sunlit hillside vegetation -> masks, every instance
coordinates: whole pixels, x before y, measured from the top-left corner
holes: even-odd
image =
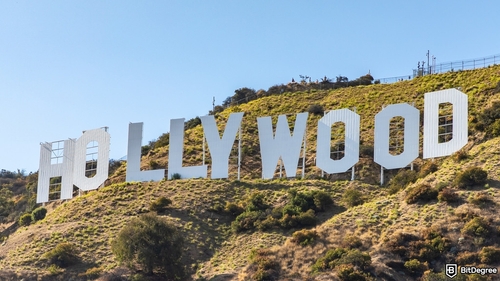
[[[500,190],[500,113],[500,65],[488,68],[426,76],[391,84],[377,84],[325,90],[318,89],[264,96],[240,105],[231,106],[216,114],[219,130],[223,129],[230,112],[243,112],[241,181],[236,178],[236,158],[230,158],[230,177],[226,180],[194,179],[163,180],[159,182],[125,183],[125,163],[114,171],[105,187],[65,202],[53,202],[45,206],[48,211],[44,218],[25,226],[16,226],[8,233],[2,232],[0,251],[0,280],[149,280],[166,280],[160,271],[149,274],[135,266],[119,263],[111,248],[117,235],[133,218],[152,212],[172,223],[184,238],[182,264],[185,273],[184,280],[444,280],[444,264],[452,262],[462,265],[497,267],[500,261],[500,221],[497,216]],[[373,162],[373,142],[374,116],[386,105],[406,102],[411,103],[423,113],[424,93],[449,88],[459,88],[469,96],[469,142],[462,150],[451,156],[432,160],[416,159],[413,170],[407,169],[387,171],[384,185],[380,186],[380,166]],[[310,112],[308,119],[305,178],[280,179],[277,171],[275,180],[262,180],[256,117],[272,116],[275,123],[279,114],[287,114],[291,126],[298,112]],[[351,173],[321,176],[321,171],[314,165],[317,123],[324,111],[349,107],[361,115],[361,138],[360,161],[355,167],[355,181],[350,181]],[[202,165],[203,130],[200,124],[191,124],[185,133],[184,150],[184,165]],[[143,150],[142,165],[144,169],[168,168],[168,133]],[[459,275],[454,280],[497,280],[498,276]],[[66,253],[68,264],[58,263],[53,259],[59,253]],[[34,211],[34,205],[16,214]],[[205,161],[210,165],[210,154],[208,150]],[[163,206],[158,198],[168,198]],[[14,205],[17,199],[6,199]]]

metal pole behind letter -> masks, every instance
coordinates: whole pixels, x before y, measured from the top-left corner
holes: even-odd
[[[384,183],[384,169],[381,165],[381,187]]]
[[[239,132],[238,149],[238,180],[240,180],[240,176],[241,160],[241,124],[239,128]]]
[[[306,162],[305,164],[306,158],[306,134],[305,133],[304,138],[303,145],[304,143],[303,153],[303,158],[302,175],[302,179],[304,179],[305,175],[305,170]]]
[[[281,179],[282,177],[282,161],[280,157],[279,162],[280,168],[279,171],[279,175]]]
[[[205,165],[205,136],[203,133],[203,163],[201,164]]]

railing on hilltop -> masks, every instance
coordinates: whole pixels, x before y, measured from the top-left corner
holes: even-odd
[[[411,80],[413,77],[410,75],[404,75],[406,76],[401,76],[385,78],[377,79],[382,84],[388,84],[397,82],[402,81]]]
[[[476,59],[449,62],[413,69],[413,75],[408,75],[376,79],[374,83],[388,84],[410,80],[416,77],[432,74],[443,73],[451,71],[458,71],[483,68],[493,65],[500,64],[500,54]],[[291,85],[293,91],[316,89],[322,90],[323,89],[328,89],[328,87],[322,88],[321,83],[315,82],[317,83],[306,83],[304,86],[300,83],[290,83],[286,85],[282,84],[281,86],[285,87]],[[231,103],[225,106],[221,106],[221,108],[226,108],[227,106],[243,104],[258,98],[256,93],[238,100],[232,100]],[[294,84],[297,87],[303,87],[303,89],[293,88]],[[283,93],[283,87],[280,92]],[[347,84],[351,81],[348,81]]]
[[[432,65],[427,67],[423,67],[413,70],[413,75],[414,77],[432,74],[443,73],[451,71],[451,72],[461,70],[468,70],[480,68],[483,68],[500,63],[500,55],[493,55],[495,56],[484,57],[484,58],[468,60],[443,63],[436,65]]]

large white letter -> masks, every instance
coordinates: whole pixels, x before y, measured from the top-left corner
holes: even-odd
[[[91,130],[85,131],[81,137],[77,140],[75,149],[73,183],[82,190],[87,191],[97,189],[102,184],[103,184],[108,177],[109,161],[109,157],[110,137],[108,132],[103,129],[95,129]],[[98,144],[98,150],[97,167],[96,173],[93,177],[89,178],[85,175],[86,169],[87,144],[92,141],[96,141]]]
[[[296,174],[302,143],[306,129],[308,113],[297,113],[293,134],[291,137],[286,115],[279,115],[276,127],[276,136],[273,135],[272,121],[271,117],[267,117],[257,118],[258,124],[258,132],[259,136],[262,162],[262,177],[265,179],[271,179],[273,178],[277,162],[281,156],[288,177],[296,176]]]
[[[423,159],[450,155],[459,150],[468,142],[468,96],[455,88],[427,93],[425,94],[424,107],[424,130],[423,153]],[[438,139],[439,127],[439,103],[451,103],[453,107],[453,127],[452,138],[450,141],[439,143]]]
[[[170,139],[168,171],[168,177],[170,180],[173,174],[179,174],[183,178],[196,178],[200,177],[205,178],[207,177],[207,165],[194,166],[188,167],[182,167],[183,155],[184,129],[184,118],[179,119],[170,119]]]
[[[359,142],[360,116],[356,113],[348,109],[338,109],[329,112],[318,121],[316,166],[318,167],[327,173],[339,173],[347,171],[359,161]],[[345,153],[343,158],[339,160],[334,160],[330,158],[331,146],[331,126],[337,122],[343,122],[345,125]]]
[[[395,104],[387,106],[375,116],[375,129],[374,144],[375,148],[374,155],[374,161],[387,169],[393,169],[405,167],[418,157],[419,149],[419,110],[406,103],[401,104]],[[389,152],[390,120],[395,116],[400,116],[404,118],[404,149],[402,153],[398,155],[391,155]]]
[[[212,167],[211,178],[215,179],[218,178],[228,178],[228,162],[230,153],[234,143],[236,134],[241,124],[242,118],[244,114],[243,112],[240,113],[232,113],[229,117],[222,138],[220,138],[220,134],[216,124],[214,116],[210,115],[200,117],[205,135],[210,151],[212,162]]]
[[[49,202],[50,178],[55,177],[61,177],[61,188],[60,199],[71,199],[73,192],[73,162],[75,147],[75,139],[64,140],[63,152],[61,156],[59,151],[57,152],[53,151],[52,143],[41,143],[38,181],[37,194],[37,203]],[[54,154],[62,163],[59,160],[57,164],[51,163]]]
[[[141,122],[139,123],[130,123],[129,126],[128,144],[127,161],[126,177],[126,181],[159,181],[164,178],[165,170],[163,169],[144,171],[140,171],[141,150],[142,140],[142,133],[143,123]]]

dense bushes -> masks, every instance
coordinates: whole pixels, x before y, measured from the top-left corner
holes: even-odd
[[[412,273],[419,273],[424,271],[428,268],[427,267],[425,263],[421,263],[420,261],[416,259],[412,259],[412,260],[407,261],[404,263],[404,267],[409,271]]]
[[[26,213],[22,215],[19,219],[19,224],[22,226],[27,226],[37,221],[44,219],[47,212],[47,209],[43,207],[39,207],[32,211],[32,213]]]
[[[465,224],[461,231],[463,234],[467,234],[473,236],[483,237],[485,238],[489,236],[491,231],[491,228],[489,224],[484,218],[480,217],[475,217],[469,221]]]
[[[163,197],[160,197],[156,200],[152,202],[149,209],[154,212],[161,212],[165,211],[172,202],[171,200],[162,196]]]
[[[483,110],[477,117],[476,123],[474,126],[475,129],[481,131],[485,131],[487,136],[495,137],[500,135],[500,101],[495,101],[491,106]]]
[[[389,188],[389,194],[394,194],[398,192],[400,190],[404,188],[409,184],[415,182],[417,179],[417,175],[416,171],[404,169],[402,169],[394,177],[390,180],[388,188]]]
[[[300,192],[292,188],[288,193],[288,203],[281,207],[274,208],[265,203],[263,194],[259,193],[253,194],[247,202],[243,213],[237,214],[242,210],[240,206],[233,203],[227,203],[225,210],[237,215],[236,219],[232,222],[231,227],[234,232],[254,229],[265,230],[274,227],[281,227],[287,229],[289,228],[311,226],[317,224],[317,219],[315,212],[324,211],[327,207],[333,203],[332,199],[326,192],[317,190],[312,191]]]
[[[313,243],[316,238],[317,240],[318,235],[316,231],[314,230],[298,230],[292,234],[292,238],[291,241],[297,244],[304,245],[302,246],[308,245]]]
[[[411,261],[406,266],[407,269],[414,274],[421,274],[423,270],[418,270],[425,268],[425,262],[431,263],[433,261],[437,261],[443,258],[443,254],[450,250],[451,246],[451,242],[449,238],[444,237],[440,230],[433,228],[427,228],[421,232],[420,236],[408,233],[398,233],[391,237],[386,246],[388,251],[400,256],[405,261]]]
[[[152,213],[148,213],[132,219],[118,234],[116,238],[112,243],[112,250],[118,261],[133,269],[137,267],[142,270],[147,274],[157,273],[171,280],[177,279],[184,275],[184,270],[180,261],[184,251],[183,246],[183,237],[177,230],[177,228],[166,220]]]
[[[363,194],[358,190],[351,188],[349,189],[347,189],[342,196],[343,201],[347,204],[348,207],[351,207],[359,205],[364,203],[364,201]]]
[[[481,263],[486,264],[498,264],[500,261],[500,249],[495,247],[489,246],[487,247],[483,247],[479,255],[479,256]]]
[[[255,249],[251,251],[250,258],[251,263],[248,269],[249,276],[245,280],[267,281],[270,280],[278,280],[279,274],[279,265],[277,261],[275,261],[273,253],[267,249]]]
[[[31,224],[32,222],[32,218],[31,214],[23,214],[19,219],[19,225],[23,226],[27,226]]]
[[[476,185],[484,184],[486,182],[487,178],[487,172],[484,170],[478,167],[471,167],[462,172],[457,175],[453,183],[459,188],[466,188],[464,189],[470,188]]]
[[[339,266],[337,270],[339,279],[342,281],[367,281],[376,280],[368,274],[357,269],[352,265],[348,264],[343,264]]]
[[[42,256],[42,259],[48,260],[49,264],[58,266],[59,267],[67,267],[76,264],[79,260],[76,246],[70,243],[59,243],[54,249],[53,249]]]
[[[435,172],[439,169],[438,168],[437,164],[432,161],[429,161],[422,165],[418,174],[418,178],[422,178],[426,176],[431,173]]]
[[[331,249],[322,257],[315,262],[312,267],[313,272],[317,272],[322,271],[336,269],[341,280],[372,280],[370,276],[362,271],[368,269],[371,264],[371,258],[369,254],[356,249],[334,248],[336,249]]]
[[[36,208],[31,214],[32,218],[33,223],[34,222],[44,219],[46,215],[47,211],[47,209],[43,207],[38,207],[40,208]]]
[[[15,203],[12,199],[13,197],[13,193],[7,188],[0,188],[0,223],[3,222],[4,218],[8,217],[11,212],[13,211]],[[4,171],[6,170],[1,170]]]
[[[439,201],[452,202],[457,202],[459,199],[459,197],[455,190],[454,190],[450,188],[444,188],[439,192],[437,197]]]
[[[323,107],[322,106],[317,104],[314,104],[309,106],[308,111],[310,114],[319,115],[323,115],[324,111],[325,111]]]
[[[490,205],[495,205],[495,203],[492,199],[490,195],[486,192],[482,192],[480,193],[475,193],[470,196],[468,200],[469,202],[470,203],[478,206],[482,208],[486,207]]]
[[[409,190],[405,198],[405,200],[408,204],[412,204],[417,202],[420,201],[427,202],[431,200],[436,199],[438,195],[438,190],[428,185],[422,184],[423,185],[419,185],[415,186]]]

